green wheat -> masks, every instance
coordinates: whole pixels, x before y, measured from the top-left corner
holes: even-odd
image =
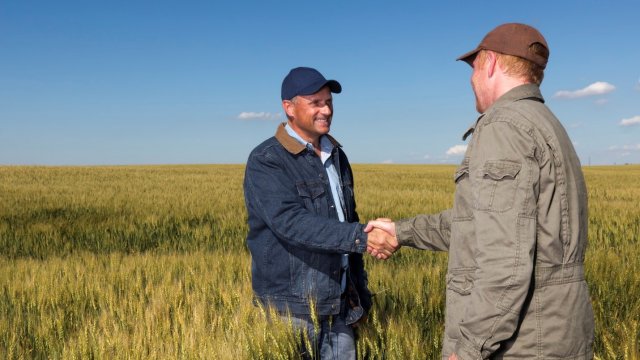
[[[242,185],[244,167],[240,165],[65,167],[0,167],[0,358],[13,359],[295,359],[298,335],[271,310],[254,306],[251,298],[250,259],[244,240],[247,230]],[[596,319],[596,355],[598,359],[640,359],[640,185],[640,166],[585,167],[584,171],[589,189],[589,246],[586,258],[586,270]],[[443,332],[445,275],[448,254],[404,249],[384,263],[366,257],[370,289],[376,294],[368,322],[359,328],[359,359],[439,359]],[[433,213],[452,206],[454,166],[394,165],[355,165],[356,196],[362,221],[382,216],[398,219],[421,213]]]

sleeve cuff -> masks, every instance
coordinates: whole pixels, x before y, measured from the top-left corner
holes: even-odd
[[[396,231],[396,237],[400,245],[405,246],[413,243],[413,234],[410,219],[403,219],[395,221]]]
[[[368,234],[364,232],[364,225],[358,223],[355,229],[352,250],[353,248],[352,252],[358,253],[362,253],[366,252],[367,246]]]

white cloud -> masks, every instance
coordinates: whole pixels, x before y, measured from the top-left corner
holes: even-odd
[[[237,117],[237,119],[242,120],[273,120],[278,119],[281,117],[281,113],[259,112],[241,112]]]
[[[626,119],[622,119],[619,124],[621,126],[631,126],[640,125],[640,114],[639,116],[635,116],[631,118]]]
[[[590,96],[607,94],[615,90],[615,86],[606,82],[596,82],[582,89],[576,90],[574,91],[562,90],[555,93],[554,97],[558,98],[571,99],[580,98]]]
[[[611,151],[617,151],[622,150],[627,152],[630,151],[640,151],[640,142],[639,144],[625,145],[620,146],[618,145],[610,146],[609,149]]]
[[[387,160],[382,161],[382,164],[393,164],[393,160],[389,159]]]
[[[467,148],[467,145],[455,145],[447,150],[446,154],[455,156],[458,155],[462,155],[466,152]]]

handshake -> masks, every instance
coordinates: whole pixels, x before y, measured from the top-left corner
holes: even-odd
[[[379,219],[369,221],[364,230],[368,235],[367,252],[378,259],[385,260],[389,258],[400,246],[396,237],[396,231],[395,224],[391,219],[385,218],[377,218]]]

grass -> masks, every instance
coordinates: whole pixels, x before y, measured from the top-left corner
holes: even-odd
[[[250,258],[244,243],[247,229],[242,189],[243,165],[203,165],[193,166],[51,167],[0,167],[0,359],[29,359],[121,358],[134,359],[295,359],[295,338],[287,324],[269,316],[268,310],[255,307],[251,301]],[[640,207],[639,166],[585,167],[589,192],[589,246],[586,257],[586,274],[596,318],[596,356],[600,359],[640,359]],[[368,323],[361,328],[358,343],[361,359],[439,359],[444,317],[444,295],[447,254],[404,249],[386,263],[366,258],[371,290],[376,294]],[[359,214],[363,220],[384,216],[398,218],[439,211],[450,206],[453,198],[453,166],[385,165],[358,165],[354,167]]]

